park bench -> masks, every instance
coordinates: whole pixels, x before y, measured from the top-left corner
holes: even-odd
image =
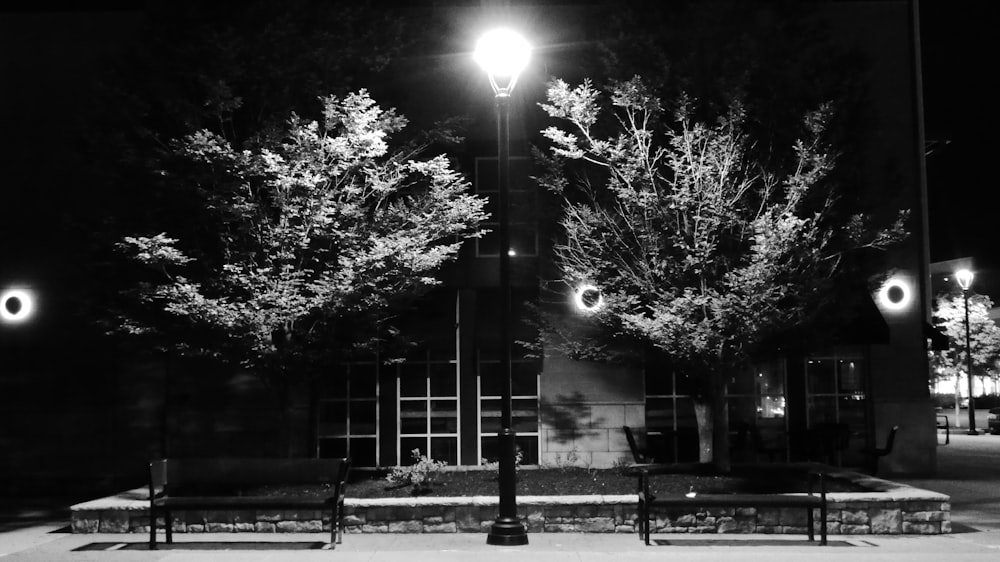
[[[900,425],[894,425],[890,430],[886,440],[886,445],[883,447],[873,447],[862,449],[862,454],[868,457],[868,471],[873,476],[877,476],[879,465],[879,459],[892,453],[896,436],[900,428]]]
[[[174,512],[186,510],[263,510],[306,509],[329,512],[331,519],[331,548],[342,541],[343,526],[342,522],[345,485],[349,468],[349,459],[307,459],[297,458],[253,459],[226,458],[222,459],[161,459],[150,462],[149,496],[150,502],[150,549],[156,549],[157,517],[163,515],[167,543],[172,543],[172,519]],[[260,487],[315,486],[314,493],[296,492],[268,495],[260,492]]]
[[[821,470],[809,469],[800,470],[808,482],[808,493],[791,493],[773,494],[751,493],[717,494],[682,494],[666,496],[654,496],[651,492],[650,477],[659,474],[717,474],[712,465],[703,463],[680,463],[667,465],[647,464],[635,464],[630,467],[630,472],[639,478],[638,509],[640,539],[650,545],[650,516],[654,511],[667,509],[684,508],[804,508],[807,515],[807,533],[810,541],[815,541],[814,524],[814,509],[820,509],[820,545],[827,545],[826,519],[827,515],[827,503],[825,475]],[[818,494],[814,492],[814,484],[818,484]]]

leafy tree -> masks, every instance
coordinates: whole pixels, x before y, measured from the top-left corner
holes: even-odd
[[[939,294],[935,300],[933,320],[936,326],[946,334],[950,341],[949,349],[942,351],[928,351],[932,372],[937,380],[946,379],[955,379],[955,391],[956,419],[959,419],[958,412],[960,401],[961,380],[963,373],[969,376],[968,369],[965,324],[965,301],[962,294]],[[969,336],[972,352],[972,365],[974,371],[979,371],[981,378],[989,375],[989,369],[995,366],[1000,357],[1000,327],[988,316],[993,304],[987,295],[971,294],[969,298]]]
[[[905,211],[888,228],[875,228],[868,216],[848,213],[838,205],[834,184],[828,179],[836,158],[822,136],[833,109],[826,105],[804,117],[806,136],[772,159],[755,158],[743,108],[735,102],[717,123],[696,122],[683,98],[672,116],[665,115],[662,104],[639,77],[609,87],[610,116],[601,93],[587,80],[575,88],[560,80],[551,81],[543,109],[563,125],[542,131],[553,145],[543,159],[548,167],[540,182],[564,199],[563,236],[553,247],[563,282],[573,287],[587,282],[599,287],[605,301],[594,317],[614,335],[629,335],[669,355],[676,371],[700,380],[701,394],[695,397],[699,420],[700,460],[728,466],[725,379],[782,331],[814,322],[835,294],[837,275],[847,268],[855,251],[887,247],[904,236]]]
[[[196,197],[204,210],[200,224],[174,224],[177,230],[126,237],[118,247],[151,271],[133,293],[144,307],[122,319],[122,327],[134,334],[156,334],[172,348],[184,354],[212,354],[266,376],[285,389],[287,376],[379,344],[391,329],[383,322],[393,310],[439,283],[434,276],[442,264],[455,257],[463,240],[480,235],[479,223],[486,218],[483,199],[467,194],[468,185],[443,155],[418,159],[426,144],[389,149],[390,137],[407,123],[392,110],[384,110],[364,91],[322,99],[324,120],[317,122],[292,115],[282,136],[261,136],[241,150],[216,133],[203,129],[177,140],[163,173],[181,189]]]

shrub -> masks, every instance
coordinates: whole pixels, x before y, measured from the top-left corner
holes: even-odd
[[[412,486],[411,494],[418,495],[429,492],[438,474],[447,466],[447,462],[435,460],[427,456],[422,455],[420,449],[416,448],[411,451],[411,458],[415,461],[412,465],[396,467],[386,476],[386,480],[393,483]]]

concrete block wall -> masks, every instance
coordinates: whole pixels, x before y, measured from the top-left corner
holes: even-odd
[[[540,464],[544,466],[560,466],[573,465],[594,468],[610,468],[621,462],[632,462],[631,452],[622,429],[623,424],[641,428],[645,423],[645,403],[623,402],[571,403],[549,404],[543,410],[540,423]],[[546,414],[552,410],[573,413],[573,427],[566,427],[567,416]]]

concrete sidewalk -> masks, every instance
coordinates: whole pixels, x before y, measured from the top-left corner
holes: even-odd
[[[647,547],[633,534],[530,534],[528,546],[496,547],[487,545],[485,534],[409,534],[348,535],[336,550],[321,550],[326,535],[310,534],[177,534],[173,547],[148,552],[145,535],[99,534],[69,534],[67,521],[38,522],[0,527],[0,561],[97,561],[122,562],[163,560],[168,562],[249,561],[287,562],[315,560],[441,562],[474,560],[478,562],[536,560],[550,562],[604,560],[615,559],[620,561],[676,559],[695,562],[734,558],[742,562],[776,562],[809,560],[893,561],[994,561],[1000,558],[1000,436],[952,435],[950,445],[938,447],[939,467],[935,477],[915,479],[888,477],[897,481],[952,496],[953,534],[932,536],[830,536],[830,546],[821,547],[797,535],[654,535],[657,544]]]
[[[194,537],[178,535],[172,548],[148,551],[143,536],[113,534],[80,535],[46,532],[36,536],[34,544],[0,556],[2,561],[106,561],[123,562],[159,560],[173,562],[244,561],[288,562],[313,560],[439,562],[474,560],[480,562],[523,560],[543,560],[547,562],[603,560],[662,560],[666,557],[688,561],[714,561],[735,556],[743,562],[775,562],[809,560],[842,560],[849,556],[853,562],[906,560],[910,562],[950,560],[969,561],[996,560],[1000,553],[1000,533],[990,532],[919,537],[834,536],[826,548],[797,536],[735,535],[718,536],[660,535],[656,545],[646,547],[633,535],[599,534],[533,534],[529,545],[517,547],[497,547],[486,545],[485,535],[472,534],[402,535],[351,535],[335,550],[321,550],[317,534],[244,535],[240,534],[207,534]]]

